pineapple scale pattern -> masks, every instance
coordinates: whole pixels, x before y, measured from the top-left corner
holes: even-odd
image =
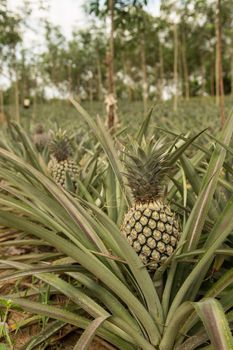
[[[122,226],[122,232],[131,246],[132,246],[143,262],[147,266],[149,270],[155,270],[169,257],[173,254],[180,236],[179,224],[175,214],[168,205],[159,200],[146,203],[137,203],[126,213]]]

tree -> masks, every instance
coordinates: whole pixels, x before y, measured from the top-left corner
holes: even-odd
[[[163,1],[161,7],[162,11],[168,14],[168,18],[167,19],[171,26],[172,26],[173,40],[173,84],[174,88],[173,105],[173,111],[177,111],[178,104],[179,86],[178,65],[179,43],[179,30],[180,14],[181,10],[180,5],[181,4],[176,1],[172,0],[168,1]]]
[[[1,66],[6,65],[8,62],[10,65],[10,74],[12,78],[12,84],[14,80],[15,92],[15,117],[16,121],[20,122],[19,103],[19,98],[18,79],[17,75],[16,52],[17,43],[21,42],[21,37],[19,29],[22,20],[20,17],[13,14],[8,11],[7,6],[7,1],[1,0],[0,5],[0,54]],[[3,92],[1,92],[1,102],[2,106],[1,109],[1,113],[3,110]],[[1,67],[0,70],[1,73]]]
[[[125,17],[129,18],[130,13],[129,8],[141,8],[143,4],[147,4],[146,0],[107,0],[103,3],[99,0],[91,0],[88,5],[87,11],[90,13],[93,13],[100,18],[106,18],[107,15],[110,20],[110,31],[108,43],[108,47],[106,55],[106,61],[108,69],[108,95],[106,99],[107,105],[108,106],[107,111],[108,112],[107,119],[108,128],[113,129],[115,124],[116,118],[116,102],[115,85],[114,62],[114,34],[117,29],[122,27],[122,22],[125,26]],[[143,73],[144,77],[144,91],[148,90],[145,83],[146,77],[146,70],[145,68]],[[145,58],[143,54],[145,51],[143,48],[143,52],[141,55],[141,60],[145,67]],[[140,42],[142,48],[145,43],[142,35]]]
[[[233,37],[232,26],[233,20],[232,9],[232,0],[224,0],[221,4],[221,13],[219,17],[224,26],[220,26],[220,36],[218,31],[219,25],[217,12],[213,6],[213,1],[197,0],[161,0],[161,12],[159,17],[153,17],[145,7],[146,1],[141,0],[88,0],[88,13],[94,13],[90,27],[80,30],[75,30],[71,39],[67,41],[60,28],[50,24],[44,11],[42,21],[45,25],[45,40],[46,46],[43,53],[35,59],[34,49],[26,51],[21,40],[30,21],[25,26],[25,16],[20,11],[20,16],[16,16],[13,12],[6,11],[6,1],[0,0],[0,53],[1,67],[7,67],[7,74],[11,75],[11,92],[15,102],[16,119],[19,119],[19,106],[23,96],[31,93],[36,89],[40,95],[45,85],[59,92],[59,95],[64,97],[68,94],[74,94],[80,99],[85,99],[91,102],[96,99],[104,101],[104,94],[113,97],[108,100],[109,104],[107,119],[107,125],[111,128],[115,127],[116,121],[115,99],[126,98],[130,101],[138,99],[142,100],[146,112],[149,98],[173,97],[173,107],[176,111],[180,95],[187,99],[191,96],[217,95],[219,101],[219,90],[221,85],[222,93],[233,93],[233,54],[232,45]],[[222,59],[220,73],[219,57]],[[221,73],[222,79],[217,78]],[[4,100],[8,99],[6,93]],[[221,47],[219,52],[219,42]]]
[[[144,109],[144,113],[147,112],[149,93],[148,79],[147,64],[147,44],[151,42],[147,38],[154,40],[154,18],[144,10],[143,5],[147,4],[147,1],[132,1],[132,3],[128,5],[124,12],[123,9],[121,14],[118,18],[118,27],[123,31],[121,32],[129,31],[130,35],[132,36],[131,41],[134,41],[134,43],[139,44],[134,48],[137,52],[137,56],[141,58],[139,61],[142,81],[141,85],[142,89],[142,96]],[[153,58],[153,65],[154,63],[154,56]]]
[[[178,62],[178,29],[177,22],[174,22],[173,26],[174,38],[174,71],[173,75],[174,79],[174,86],[175,90],[174,97],[173,110],[176,111],[177,111],[178,99]]]
[[[114,68],[114,29],[115,31],[114,25],[114,21],[116,1],[114,0],[109,0],[105,1],[104,7],[101,11],[100,6],[100,1],[96,0],[92,0],[89,4],[89,10],[88,8],[89,13],[95,13],[96,16],[103,17],[108,16],[110,20],[110,31],[108,43],[108,48],[106,54],[106,62],[108,69],[108,96],[106,97],[107,113],[107,122],[108,128],[112,130],[114,128],[116,116],[116,104],[115,91]]]

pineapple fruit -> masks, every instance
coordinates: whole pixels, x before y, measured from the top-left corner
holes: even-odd
[[[56,182],[64,188],[66,188],[66,174],[68,174],[73,184],[73,187],[76,188],[76,178],[78,174],[78,167],[72,159],[70,158],[72,154],[71,143],[66,131],[59,130],[55,133],[54,133],[51,141],[49,147],[51,154],[51,159],[48,164],[48,169],[50,173]]]
[[[126,176],[134,198],[134,203],[125,216],[122,224],[121,231],[129,243],[137,253],[148,270],[153,271],[155,270],[172,255],[177,245],[180,235],[180,231],[179,222],[176,214],[165,201],[164,194],[165,182],[166,176],[171,169],[170,162],[171,149],[168,144],[164,144],[162,140],[155,142],[152,140],[147,144],[144,139],[141,145],[134,143],[132,152],[126,154],[127,158],[126,163]]]
[[[39,152],[43,151],[48,144],[49,144],[50,140],[50,134],[44,130],[44,128],[42,124],[37,124],[35,128],[34,133],[32,139],[34,144]]]

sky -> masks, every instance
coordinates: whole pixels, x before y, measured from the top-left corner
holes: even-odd
[[[49,0],[48,2],[50,5],[50,10],[48,16],[52,23],[60,26],[64,35],[68,38],[70,38],[72,31],[72,27],[82,28],[87,25],[87,17],[84,12],[83,5],[88,1],[82,0]],[[38,38],[40,31],[38,20],[38,8],[39,0],[27,0],[33,6],[34,10],[31,18],[32,26],[34,30],[34,35]],[[158,15],[159,13],[160,0],[149,0],[147,7],[150,13],[154,15]],[[15,11],[23,4],[23,0],[8,0],[9,8],[10,10]],[[31,32],[31,38],[33,35]]]

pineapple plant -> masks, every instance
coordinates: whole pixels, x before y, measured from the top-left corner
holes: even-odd
[[[9,226],[22,232],[24,237],[32,235],[56,248],[62,257],[51,256],[49,266],[41,267],[41,258],[31,264],[26,257],[24,264],[19,264],[9,257],[0,263],[6,271],[0,278],[1,286],[5,287],[4,281],[11,279],[22,281],[22,277],[34,276],[35,282],[39,279],[38,298],[33,300],[24,293],[25,285],[20,293],[15,293],[15,287],[5,295],[5,288],[0,290],[0,301],[4,314],[14,308],[53,319],[45,327],[40,334],[36,334],[23,348],[30,348],[50,343],[57,336],[53,332],[64,332],[59,328],[69,324],[85,331],[76,344],[76,348],[82,347],[85,338],[90,343],[94,333],[120,350],[130,350],[219,349],[219,343],[222,349],[233,349],[232,326],[232,268],[227,269],[232,253],[231,249],[233,226],[232,216],[233,206],[232,193],[228,170],[229,166],[225,163],[226,149],[223,144],[228,148],[233,130],[233,114],[226,123],[213,150],[211,145],[199,148],[192,158],[183,157],[182,164],[184,171],[188,167],[195,171],[187,171],[187,180],[191,187],[186,189],[188,195],[194,192],[193,179],[194,173],[199,184],[204,179],[203,187],[198,191],[194,202],[189,205],[189,215],[183,220],[182,253],[177,254],[177,259],[170,270],[162,276],[162,283],[158,291],[158,281],[152,278],[135,258],[135,254],[124,238],[120,236],[117,224],[121,221],[122,205],[129,196],[128,188],[124,191],[119,191],[122,178],[122,163],[117,161],[117,152],[114,148],[113,139],[87,113],[82,114],[89,121],[116,172],[110,171],[108,182],[112,186],[106,186],[106,205],[108,213],[91,201],[64,201],[62,193],[58,192],[55,197],[50,195],[52,188],[45,175],[16,155],[0,148],[1,176],[10,183],[9,193],[20,195],[16,204],[15,198],[0,196],[0,214],[1,238],[9,240],[10,245],[17,244],[17,235],[9,236]],[[129,155],[128,172],[134,168],[130,178],[138,182],[138,186],[132,188],[136,203],[136,193],[139,193],[142,207],[158,201],[165,210],[169,207],[165,200],[165,175],[170,173],[171,166],[198,135],[184,143],[176,143],[177,149],[161,143],[147,145],[135,145],[136,151]],[[48,286],[52,287],[58,299],[62,294],[66,303],[59,305],[41,303],[41,289],[47,291]],[[184,180],[179,170],[171,192],[178,205],[183,204],[182,192],[176,197],[177,184]],[[217,203],[215,193],[222,188],[223,182],[229,190],[229,198]],[[216,274],[212,275],[213,261],[218,255],[222,258],[226,254],[224,265],[220,266]],[[120,199],[114,207],[112,198],[120,194]],[[210,222],[211,217],[211,224],[206,232],[203,225]],[[66,265],[67,260],[75,262],[75,266]],[[16,179],[13,175],[13,171],[21,174]],[[148,182],[150,187],[150,195],[148,199]],[[49,334],[50,338],[45,339],[44,334]],[[37,220],[32,220],[32,212]],[[177,221],[175,213],[172,221]],[[7,235],[3,230],[5,226]]]
[[[62,131],[61,129],[54,133],[51,141],[49,147],[51,154],[51,158],[48,164],[48,168],[49,172],[52,176],[56,182],[64,188],[66,188],[66,184],[67,174],[72,182],[74,189],[76,189],[76,177],[78,174],[78,167],[75,163],[71,158],[72,154],[71,141],[67,134],[66,130]]]
[[[34,131],[32,138],[32,140],[34,144],[39,152],[44,150],[47,145],[49,144],[50,140],[50,134],[44,130],[44,128],[42,124],[37,124]]]
[[[130,153],[126,153],[127,159],[125,162],[126,168],[126,176],[134,198],[134,202],[132,206],[125,215],[122,225],[121,230],[129,243],[137,253],[143,262],[151,271],[155,270],[172,255],[177,245],[180,235],[180,230],[178,217],[165,200],[165,183],[166,177],[171,169],[170,159],[172,147],[164,143],[161,139],[156,142],[152,139],[147,146],[144,138],[142,144],[134,143]]]

